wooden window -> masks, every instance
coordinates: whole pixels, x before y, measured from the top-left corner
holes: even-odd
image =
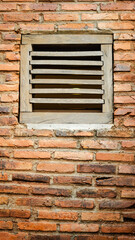
[[[79,124],[112,123],[112,98],[113,94],[112,81],[112,34],[57,34],[48,35],[22,35],[21,56],[21,81],[20,88],[21,92],[20,97],[20,123],[34,123],[57,124]]]

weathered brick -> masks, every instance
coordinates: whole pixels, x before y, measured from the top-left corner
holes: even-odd
[[[6,150],[4,150],[0,149],[0,157],[9,157],[9,152]]]
[[[130,72],[131,68],[131,65],[127,63],[116,63],[114,66],[114,72]],[[127,91],[131,91],[131,87],[130,90]]]
[[[34,136],[43,137],[41,136],[46,137],[51,137],[53,136],[53,132],[50,130],[38,130],[30,129],[16,128],[15,131],[15,136],[22,137],[30,137]]]
[[[19,75],[18,74],[13,72],[14,73],[7,73],[5,77],[5,81],[8,82],[15,82],[15,81],[19,82]]]
[[[118,145],[118,144],[117,142],[108,140],[109,141],[101,140],[95,140],[97,141],[93,140],[84,140],[81,142],[81,146],[86,149],[116,149]]]
[[[89,137],[90,137],[95,135],[94,131],[80,131],[82,130],[78,131],[72,131],[60,130],[56,130],[55,133],[56,136],[59,137],[70,137],[68,136],[73,137],[71,136],[76,137],[86,137],[84,136]]]
[[[96,154],[96,160],[107,161],[119,161],[126,162],[130,162],[134,161],[134,154],[118,153],[103,153],[99,152],[97,153]]]
[[[114,3],[101,4],[101,10],[108,11],[125,11],[125,8],[128,12],[128,10],[131,11],[129,10],[134,10],[134,3],[132,2],[125,2],[127,1],[123,2],[124,3],[120,2]]]
[[[119,168],[119,173],[124,174],[135,174],[135,165],[120,165]]]
[[[57,177],[53,177],[53,180],[54,184],[69,184],[67,185],[73,184],[77,184],[82,185],[87,184],[91,185],[92,183],[92,178],[90,177],[86,177],[72,176],[73,177],[65,176],[55,176]]]
[[[125,121],[123,122],[124,126],[128,126],[133,127],[135,126],[135,118],[128,118],[123,120]],[[131,113],[130,115],[132,115]]]
[[[13,223],[10,221],[0,221],[0,229],[13,229]]]
[[[107,224],[109,225],[105,225],[105,224],[101,226],[101,231],[104,233],[135,233],[135,224],[133,223],[118,224],[118,222],[116,226],[116,224],[111,225]]]
[[[135,60],[135,56],[133,52],[128,53],[126,52],[124,53],[115,53],[114,56],[114,60],[117,61],[134,61]]]
[[[75,240],[113,240],[115,239],[111,236],[107,236],[103,235],[99,234],[101,235],[97,235],[93,234],[95,235],[91,234],[93,235],[89,234],[91,235],[80,235],[75,237]]]
[[[47,21],[51,22],[55,21],[53,22],[62,21],[78,21],[79,16],[77,15],[79,14],[75,14],[69,13],[71,14],[61,13],[53,13],[53,14],[51,13],[49,14],[45,14],[44,16],[44,20]]]
[[[23,171],[28,170],[32,170],[32,163],[28,161],[22,162],[24,161],[7,161],[1,160],[0,163],[0,169],[13,170],[18,170]]]
[[[4,147],[9,146],[10,147],[14,146],[19,147],[28,147],[33,146],[33,141],[32,140],[20,139],[5,139],[1,137],[0,138],[0,146]]]
[[[29,192],[29,187],[25,186],[15,185],[0,185],[0,193],[4,193],[15,194],[28,194]]]
[[[0,27],[0,31],[10,31],[15,29],[15,24],[2,24],[1,22]]]
[[[4,40],[16,41],[20,41],[21,39],[21,34],[9,33],[4,33],[3,32],[2,37]]]
[[[135,190],[122,190],[121,195],[122,198],[134,198],[135,200]]]
[[[1,232],[1,239],[4,240],[25,240],[27,236],[27,234],[25,233],[19,233],[15,234],[7,232]]]
[[[131,73],[115,73],[114,75],[114,79],[115,81],[119,81],[130,82],[135,81],[135,74]]]
[[[3,64],[0,64],[0,71],[19,71],[19,64],[16,64],[7,63]]]
[[[38,187],[32,187],[32,193],[34,194],[47,195],[58,196],[69,197],[71,194],[71,190],[67,189],[53,188],[41,187],[42,186]]]
[[[18,91],[19,89],[19,88],[18,84],[10,85],[12,84],[8,85],[10,84],[0,84],[0,92],[5,92],[14,91]]]
[[[0,181],[8,181],[8,177],[7,173],[0,173]]]
[[[16,204],[19,206],[30,206],[30,207],[34,206],[47,207],[51,207],[52,205],[52,200],[49,198],[41,198],[41,196],[39,197],[30,197],[24,198],[26,197],[21,198],[17,198],[16,200]]]
[[[78,219],[78,213],[74,212],[60,212],[62,211],[57,212],[47,211],[39,210],[38,213],[38,218],[45,219],[56,220],[75,221]]]
[[[81,164],[77,166],[77,172],[86,173],[93,173],[91,172],[98,173],[115,173],[116,167],[113,165],[106,165],[94,164],[96,165],[88,164]]]
[[[90,213],[91,212],[82,212],[81,217],[82,220],[85,221],[100,221],[98,220],[103,221],[120,221],[120,215],[119,213],[103,212],[97,212],[99,213],[94,212]]]
[[[0,205],[2,205],[6,204],[7,206],[8,202],[8,197],[4,196],[0,196]]]
[[[100,20],[117,20],[118,18],[118,14],[116,13],[99,13],[93,14],[83,13],[82,16],[82,20],[88,21],[86,20],[90,21],[88,20],[97,20],[95,21]]]
[[[3,16],[3,20],[6,22],[29,22],[33,20],[38,21],[39,19],[39,15],[35,13],[28,13],[30,14],[24,13],[14,13],[16,14],[9,13],[5,13]]]
[[[12,180],[22,181],[35,182],[39,182],[50,183],[50,178],[49,176],[45,176],[40,174],[31,174],[16,173],[12,174]]]
[[[121,138],[125,137],[123,138],[128,137],[133,137],[134,134],[132,130],[129,129],[128,131],[127,128],[125,132],[125,130],[113,129],[111,130],[98,130],[97,132],[97,136],[100,137],[114,137]]]
[[[9,11],[16,10],[16,3],[0,3],[0,11]]]
[[[26,4],[21,4],[19,5],[21,10],[24,11],[56,11],[57,7],[57,4],[49,3],[24,3]]]
[[[70,140],[66,140],[62,139],[63,140],[52,139],[54,140],[40,140],[39,143],[39,147],[52,148],[76,148],[77,146],[77,142],[75,141]]]
[[[132,13],[124,13],[120,14],[120,19],[123,20],[132,20],[130,21],[135,20],[135,14],[134,13],[130,14]]]
[[[93,209],[94,207],[94,202],[91,200],[87,201],[81,200],[55,200],[55,206],[63,208],[76,208],[89,209]]]
[[[97,8],[97,5],[95,4],[90,4],[86,3],[88,4],[84,4],[80,3],[82,4],[78,3],[62,3],[61,5],[61,9],[67,11],[86,11],[95,10],[96,12]]]
[[[133,33],[115,33],[114,35],[114,39],[119,40],[133,40],[135,38],[135,34]]]
[[[9,113],[10,111],[11,110],[7,107],[3,107],[5,106],[1,107],[0,108],[0,113]]]
[[[59,159],[74,160],[78,160],[76,161],[81,160],[86,160],[84,161],[88,160],[92,160],[93,158],[93,153],[81,151],[75,152],[62,152],[58,151],[58,153],[56,150],[54,157],[54,158]]]
[[[49,232],[53,231],[56,231],[56,224],[54,223],[36,222],[20,222],[18,223],[18,227],[20,230],[24,230],[37,231],[51,231]]]
[[[124,30],[128,29],[127,30],[131,29],[132,30],[134,29],[134,25],[132,23],[128,22],[99,22],[98,24],[98,28],[101,29],[107,29],[120,30]]]
[[[119,108],[115,110],[114,115],[127,115],[128,114],[132,116],[132,115],[135,116],[135,109],[133,108]]]
[[[24,158],[37,159],[48,159],[50,158],[50,154],[49,152],[37,151],[29,151],[31,150],[27,151],[25,151],[21,150],[23,151],[15,150],[14,151],[14,157],[17,158],[22,158],[26,159]]]
[[[131,42],[127,41],[117,41],[119,42],[115,41],[114,44],[114,50],[126,50],[124,51],[129,50],[131,50]]]
[[[26,210],[12,209],[0,209],[0,217],[6,217],[21,218],[29,218],[31,214],[30,215],[30,210]]]
[[[121,91],[119,92],[131,91],[131,84],[116,84],[115,82],[114,88],[114,92],[118,92]]]
[[[64,224],[60,224],[60,232],[98,232],[99,228],[99,225],[97,224],[86,224],[88,225],[75,223],[69,224],[71,223],[66,223]]]
[[[93,29],[94,28],[94,24],[92,23],[66,23],[68,24],[63,24],[58,26],[58,29],[61,30],[86,30]]]
[[[72,164],[67,164],[59,163],[61,164],[57,163],[39,163],[37,166],[37,171],[45,172],[49,172],[64,173],[69,173],[69,172],[71,173],[75,171],[75,166]]]
[[[101,209],[129,209],[127,208],[131,209],[134,208],[135,204],[135,200],[105,200],[100,202],[99,207]]]
[[[118,240],[135,240],[135,237],[131,236],[132,237],[128,236],[120,236],[119,235]]]
[[[0,51],[10,51],[14,50],[14,46],[16,45],[13,44],[0,44]]]
[[[12,61],[19,61],[20,59],[20,54],[18,54],[11,52],[7,52],[5,58],[6,59]]]
[[[67,235],[62,235],[64,234],[60,235],[41,235],[35,234],[37,235],[31,235],[29,239],[30,240],[64,240],[62,239],[67,240],[71,240],[71,236]]]
[[[42,32],[48,31],[46,32],[54,31],[54,24],[50,23],[51,24],[38,24],[32,23],[34,24],[30,23],[32,24],[20,24],[20,29],[21,31],[26,33],[30,33],[34,32],[35,34],[35,31]]]
[[[110,189],[100,189],[102,190],[98,189],[99,190],[87,189],[85,187],[85,189],[77,191],[77,197],[88,198],[101,198],[99,197],[106,198],[115,198],[117,194],[116,193],[116,192]]]
[[[133,140],[131,141],[122,141],[122,147],[125,148],[130,149],[134,149],[135,147],[135,141]]]
[[[122,214],[124,221],[127,221],[132,219],[133,222],[135,219],[135,213],[133,212],[124,212],[126,213],[122,213]]]
[[[105,185],[114,186],[135,186],[135,178],[131,177],[125,177],[127,178],[123,177],[115,177],[117,178],[113,177],[100,177],[96,179],[96,184],[99,186],[107,186]]]
[[[18,94],[14,93],[13,94],[9,93],[7,94],[2,94],[1,98],[1,102],[7,102],[11,103],[14,102],[18,102],[19,98]]]

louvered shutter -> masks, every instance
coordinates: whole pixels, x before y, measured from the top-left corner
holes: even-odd
[[[21,108],[20,121],[26,123],[39,123],[78,124],[101,123],[108,123],[112,122],[112,35],[33,35],[27,35],[22,38],[21,63]]]

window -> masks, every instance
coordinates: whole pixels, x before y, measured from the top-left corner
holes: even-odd
[[[64,124],[79,124],[112,123],[112,98],[113,94],[112,85],[112,34],[57,34],[48,35],[22,35],[21,58],[21,81],[20,88],[21,92],[20,97],[20,122],[24,123]]]

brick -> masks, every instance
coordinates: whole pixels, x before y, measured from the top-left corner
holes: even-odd
[[[117,61],[134,61],[135,60],[135,56],[133,52],[129,52],[131,53],[115,53],[114,56],[114,60]]]
[[[95,4],[86,4],[80,3],[82,4],[78,3],[62,3],[61,6],[61,10],[70,11],[87,11],[91,10],[95,11],[94,10],[96,11],[97,9],[97,5]]]
[[[116,63],[114,66],[114,72],[130,72],[131,68],[130,64],[124,64],[126,63],[120,64],[121,63]],[[128,91],[131,91],[131,87],[130,90]]]
[[[2,205],[6,204],[7,206],[8,202],[8,197],[2,196],[0,196],[0,205]]]
[[[34,32],[35,34],[35,31],[39,32],[43,32],[48,31],[46,32],[54,31],[54,24],[50,23],[51,24],[38,24],[32,23],[34,24],[30,23],[32,24],[20,24],[20,30],[24,33],[30,33]]]
[[[28,170],[32,170],[32,163],[28,161],[22,162],[24,161],[19,162],[21,161],[7,161],[1,160],[0,163],[0,169],[13,170],[18,170],[23,171]]]
[[[30,206],[30,207],[34,206],[47,207],[51,207],[52,205],[52,200],[49,198],[41,198],[41,196],[39,197],[29,197],[25,198],[27,197],[23,198],[25,197],[21,198],[17,198],[16,200],[16,204],[19,206]]]
[[[135,20],[135,14],[133,12],[132,14],[128,13],[124,13],[120,14],[120,19],[123,20],[132,20],[130,21]]]
[[[113,141],[98,140],[94,141],[96,140],[84,140],[81,142],[81,146],[85,149],[117,149],[118,145],[118,143]]]
[[[29,151],[31,150],[27,151],[24,151],[14,150],[14,157],[17,158],[21,158],[28,159],[26,158],[33,159],[48,159],[50,158],[50,154],[49,152],[37,151]]]
[[[125,115],[129,114],[130,115],[134,115],[135,117],[135,109],[133,108],[119,108],[115,110],[114,115]]]
[[[88,198],[101,198],[99,197],[104,198],[115,198],[117,194],[116,193],[116,192],[110,189],[100,189],[102,190],[98,189],[99,190],[87,189],[85,187],[85,189],[77,191],[77,197]]]
[[[91,234],[93,235],[82,235],[75,237],[75,240],[113,240],[115,239],[111,236],[104,236],[100,234],[101,235],[97,235],[93,234],[95,235]]]
[[[133,222],[135,219],[135,213],[133,212],[134,213],[130,212],[124,212],[126,213],[122,213],[124,221],[127,221],[132,219]]]
[[[39,4],[35,3],[28,3],[24,4],[21,4],[19,5],[21,10],[26,11],[56,11],[57,7],[57,4],[49,3],[37,3]]]
[[[117,178],[113,177],[100,177],[102,178],[97,178],[96,180],[96,184],[99,186],[107,186],[105,185],[114,186],[135,186],[135,178],[131,177],[125,177],[127,178],[123,177],[115,177]]]
[[[119,40],[133,40],[135,38],[135,34],[133,33],[115,33],[114,35],[114,39]]]
[[[120,236],[119,235],[118,240],[135,240],[135,237],[131,236],[132,237],[128,236]]]
[[[48,195],[65,197],[69,197],[71,194],[71,190],[67,189],[53,188],[41,187],[41,186],[39,187],[34,187],[32,188],[32,192],[33,194]]]
[[[132,225],[132,223],[120,224],[117,223],[117,225],[115,224],[111,225],[107,224],[109,225],[105,225],[105,224],[101,226],[101,231],[104,233],[135,233],[135,226],[134,222]]]
[[[134,3],[132,2],[122,2],[124,3],[120,2],[115,3],[117,2],[113,3],[101,4],[101,10],[106,11],[125,11],[126,8],[126,11],[134,10]]]
[[[121,138],[125,137],[123,138],[128,137],[133,137],[134,134],[132,130],[128,130],[124,131],[126,130],[113,129],[111,130],[97,130],[97,136],[100,137],[114,137]]]
[[[51,137],[53,136],[53,132],[50,130],[38,130],[30,129],[16,128],[15,131],[15,136],[22,137],[29,137],[36,136],[43,137],[41,136],[46,137]]]
[[[76,208],[89,209],[93,209],[94,207],[94,202],[91,200],[87,201],[81,200],[55,200],[54,205],[55,203],[55,206],[63,208]]]
[[[134,149],[135,147],[135,141],[122,141],[122,147],[125,148],[130,149]]]
[[[49,176],[45,176],[40,174],[31,174],[16,173],[12,174],[12,180],[22,181],[33,182],[39,182],[50,183],[50,178]]]
[[[114,75],[114,79],[115,81],[119,81],[130,82],[135,81],[135,74],[129,73],[115,73]]]
[[[94,164],[96,165],[88,164],[81,164],[77,166],[77,172],[82,173],[94,173],[92,172],[97,173],[115,173],[116,169],[117,168],[113,165],[106,165]]]
[[[0,51],[10,51],[14,50],[15,45],[13,44],[0,44]]]
[[[61,164],[53,163],[39,163],[37,166],[37,171],[45,172],[49,172],[64,173],[71,173],[75,171],[75,166],[72,164],[67,164],[59,163]]]
[[[21,218],[30,218],[30,214],[31,216],[30,211],[31,210],[26,210],[12,209],[0,209],[0,217],[6,217]]]
[[[123,120],[125,121],[123,122],[124,126],[128,126],[133,127],[135,126],[135,118],[128,118]]]
[[[5,106],[1,107],[0,108],[0,113],[9,113],[10,111],[11,110],[7,107],[3,107]]]
[[[112,209],[110,210],[115,209],[113,210],[118,209],[126,209],[130,208],[130,209],[134,208],[135,204],[135,200],[114,200],[116,201],[112,200],[105,200],[100,202],[99,207],[101,209]]]
[[[129,84],[116,84],[115,82],[114,87],[114,92],[120,92],[131,91],[131,85]]]
[[[134,198],[135,200],[135,191],[133,190],[122,190],[121,195],[122,198]]]
[[[15,29],[15,24],[2,24],[1,22],[0,27],[0,31],[10,31]]]
[[[19,64],[14,64],[6,63],[4,64],[0,64],[0,71],[4,71],[2,72],[7,71],[19,71]]]
[[[134,25],[132,23],[128,22],[99,22],[98,24],[98,28],[101,29],[105,29],[120,30],[127,30],[125,29],[129,30],[130,28],[130,30],[134,29]]]
[[[119,213],[103,212],[96,212],[98,213],[94,212],[90,213],[91,212],[82,212],[81,216],[81,220],[84,221],[120,221],[120,215]]]
[[[9,60],[10,61],[19,61],[20,59],[20,54],[18,54],[11,52],[7,52],[9,53],[6,53],[5,59]]]
[[[99,230],[99,225],[97,224],[86,224],[88,225],[75,223],[69,224],[71,223],[66,223],[64,224],[60,224],[60,232],[98,232]]]
[[[39,240],[37,239],[42,240],[64,240],[62,239],[67,240],[71,240],[71,236],[67,235],[62,235],[64,234],[60,235],[41,235],[35,234],[37,235],[31,235],[29,239],[30,240]]]
[[[63,130],[65,131],[61,130],[56,130],[55,133],[56,136],[59,137],[70,137],[68,136],[72,137],[71,136],[76,137],[80,137],[89,136],[87,137],[94,136],[95,135],[94,131],[67,131]]]
[[[72,176],[73,177],[65,176],[55,176],[57,177],[53,177],[53,180],[54,184],[69,184],[67,185],[73,184],[77,184],[82,185],[87,184],[91,185],[92,183],[92,178],[90,177],[86,177]]]
[[[17,2],[34,2],[36,0],[17,0]],[[4,1],[8,2],[13,1],[11,2],[16,2],[16,0],[3,0],[4,3]]]
[[[45,219],[56,220],[75,221],[78,219],[78,213],[74,212],[63,212],[59,211],[61,212],[57,212],[47,211],[39,210],[38,213],[38,218]]]
[[[88,20],[97,20],[95,21],[100,20],[117,20],[118,18],[118,14],[116,13],[99,13],[93,14],[83,13],[82,16],[82,20],[88,21],[86,20],[90,21]]]
[[[77,147],[77,143],[76,141],[68,140],[68,141],[63,139],[61,140],[54,139],[52,140],[40,140],[39,143],[39,147],[52,148],[75,148]]]
[[[76,131],[78,132],[74,132],[73,136],[80,137],[89,137],[94,136],[94,131]]]
[[[63,24],[58,26],[58,29],[61,30],[86,30],[93,29],[94,28],[94,24],[90,23],[66,23],[68,24]]]
[[[0,136],[10,136],[11,132],[11,129],[5,128],[0,128]]]
[[[27,21],[29,22],[33,20],[38,21],[39,19],[39,15],[35,13],[28,13],[30,14],[24,13],[14,13],[16,14],[9,13],[5,13],[3,16],[3,21],[8,22],[27,22]]]
[[[114,48],[115,52],[117,50],[126,50],[124,51],[128,50],[131,50],[131,43],[128,41],[124,41],[116,42],[115,40],[114,44]]]
[[[16,234],[5,232],[1,232],[1,239],[4,240],[25,240],[27,236],[25,233],[20,233]]]
[[[54,20],[54,22],[59,21],[78,21],[78,16],[79,18],[78,14],[74,14],[70,13],[71,14],[62,13],[58,13],[54,14],[50,13],[51,14],[45,14],[44,16],[44,20],[47,21],[53,22]]]
[[[19,89],[19,88],[18,84],[11,85],[7,84],[0,84],[0,92],[4,92],[13,91],[18,91]]]
[[[16,10],[16,4],[14,3],[0,3],[0,11],[7,11]]]
[[[81,151],[75,152],[64,152],[56,151],[54,157],[55,159],[59,159],[72,160],[78,160],[76,161],[81,160],[86,160],[84,161],[88,160],[92,160],[93,158],[93,153]]]
[[[7,94],[3,94],[1,97],[1,102],[10,102],[8,103],[12,102],[16,102],[20,99],[19,98],[18,94],[14,93],[13,94],[9,93]]]
[[[119,173],[122,174],[135,174],[135,165],[120,165],[119,168]]]
[[[2,37],[4,40],[16,41],[20,41],[21,39],[21,34],[9,33],[4,33],[3,32]]]
[[[29,187],[25,186],[15,185],[0,185],[0,193],[4,193],[15,194],[28,194],[29,190]]]
[[[8,177],[7,173],[0,173],[0,181],[8,181]]]
[[[5,81],[8,82],[19,82],[19,74],[12,72],[11,73],[7,73],[5,76]]]
[[[49,232],[53,231],[56,231],[56,224],[54,223],[36,222],[20,222],[18,223],[18,227],[20,230],[24,230],[37,231],[51,231]]]
[[[126,162],[130,162],[134,161],[134,154],[118,153],[102,153],[98,152],[97,154],[96,152],[96,160],[107,161],[119,161]]]
[[[0,146],[5,147],[10,147],[14,146],[19,147],[28,147],[33,146],[33,141],[32,140],[20,139],[22,140],[18,139],[5,139],[1,137],[0,138]]]
[[[9,157],[9,152],[6,150],[4,150],[0,149],[0,157]]]
[[[13,229],[13,223],[10,221],[0,221],[0,229]]]

